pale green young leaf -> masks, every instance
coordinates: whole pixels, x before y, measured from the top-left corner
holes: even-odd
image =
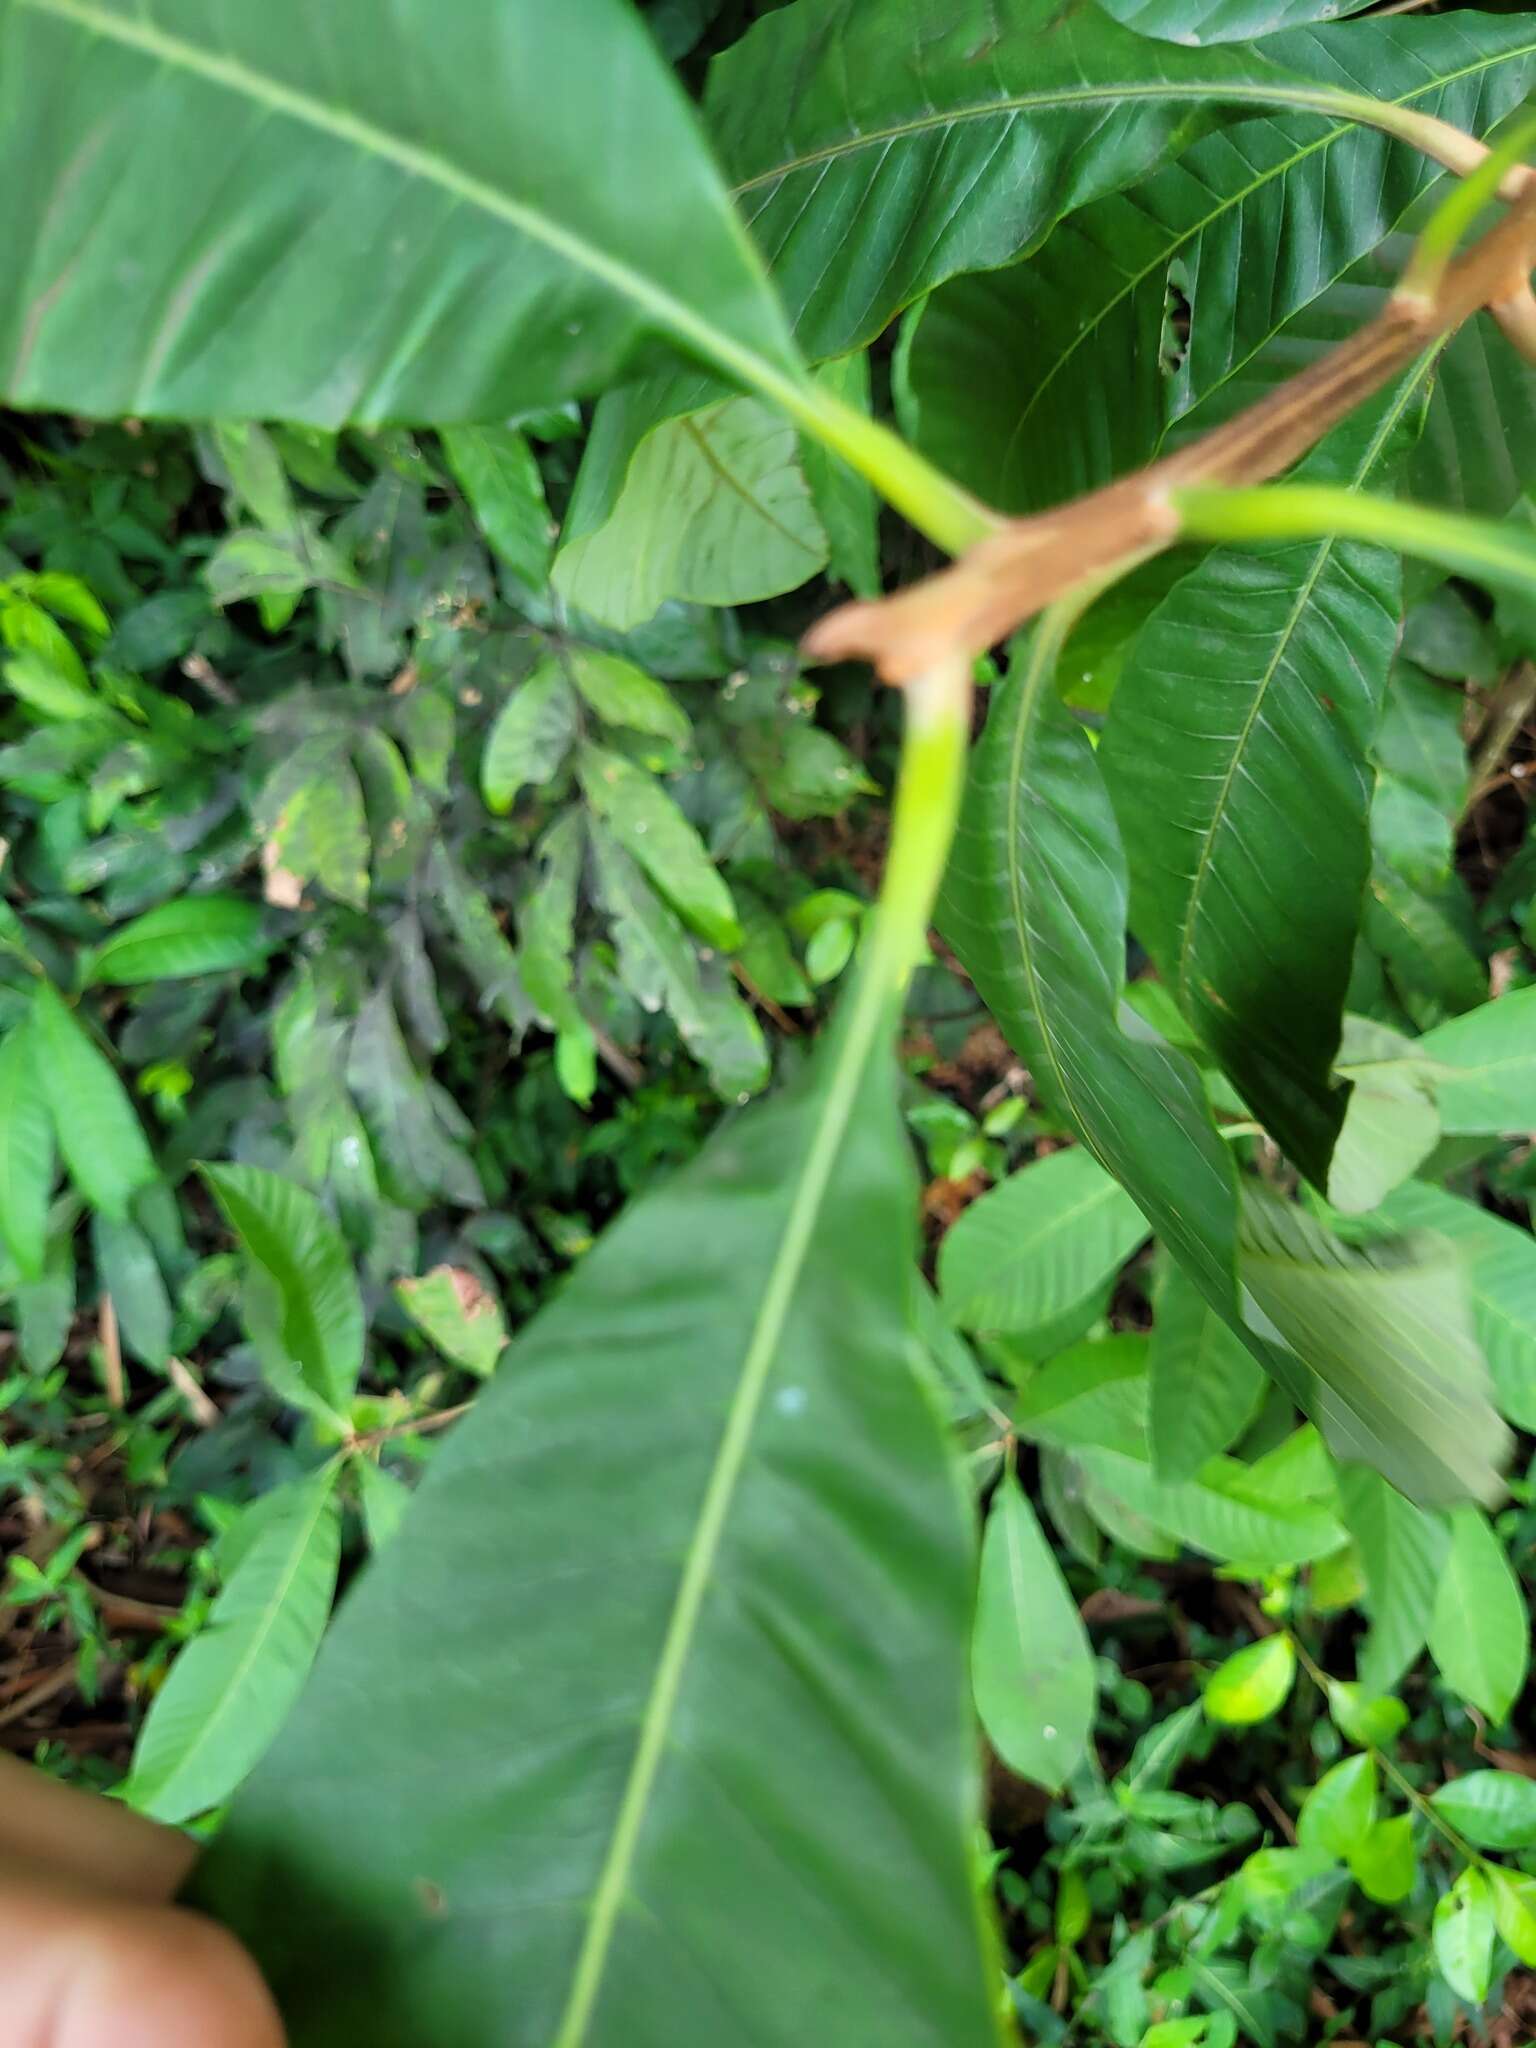
[[[121,1080],[76,1014],[69,1008],[49,982],[38,983],[31,1014],[33,1060],[39,1085],[50,1112],[58,1147],[73,1182],[97,1210],[116,1220],[125,1217],[131,1197],[155,1178],[155,1166],[141,1124]]]
[[[1295,1682],[1297,1657],[1289,1634],[1278,1633],[1246,1646],[1225,1660],[1211,1676],[1202,1695],[1206,1716],[1222,1726],[1249,1726],[1270,1718],[1282,1707]]]
[[[1303,1800],[1297,1819],[1297,1839],[1303,1847],[1320,1848],[1340,1858],[1350,1858],[1362,1847],[1375,1821],[1378,1784],[1377,1768],[1371,1754],[1361,1753],[1344,1758],[1325,1773]]]
[[[578,772],[588,803],[688,925],[712,946],[729,950],[742,935],[730,891],[694,827],[656,779],[622,755],[587,742],[578,751]]]
[[[24,1281],[40,1281],[46,1256],[48,1209],[55,1172],[53,1123],[36,1064],[33,1026],[25,1017],[0,1040],[0,1238]]]
[[[396,1475],[367,1459],[361,1459],[354,1464],[361,1507],[370,1550],[375,1555],[395,1536],[411,1503],[412,1492]]]
[[[304,1685],[330,1611],[339,1560],[340,1526],[334,1499],[335,1472],[329,1468],[307,1479],[290,1482],[246,1511],[260,1522],[216,1603],[206,1628],[181,1652],[155,1698],[136,1748],[126,1796],[138,1810],[166,1823],[184,1822],[226,1802],[279,1733]]]
[[[1127,1333],[1073,1346],[1055,1356],[1028,1377],[1010,1409],[1015,1428],[1024,1438],[1064,1449],[1107,1448],[1137,1459],[1146,1457],[1147,1419],[1147,1342],[1143,1336]]]
[[[1503,1851],[1536,1847],[1536,1781],[1498,1768],[1473,1770],[1440,1786],[1431,1798],[1435,1809],[1454,1829],[1476,1848]]]
[[[826,565],[828,544],[802,464],[798,432],[780,411],[753,398],[733,398],[654,423],[645,410],[650,387],[630,385],[602,400],[551,579],[569,606],[621,632],[648,621],[669,599],[724,606],[761,600],[800,586]],[[610,439],[632,448],[626,465]],[[595,481],[582,487],[589,465]],[[610,501],[615,475],[623,482]]]
[[[940,1294],[948,1314],[960,1327],[1023,1335],[1052,1323],[1109,1279],[1147,1234],[1147,1224],[1133,1200],[1085,1148],[1075,1146],[1029,1163],[966,1208],[942,1241],[938,1272]]]
[[[1136,1516],[1192,1548],[1224,1561],[1264,1570],[1303,1564],[1333,1552],[1344,1540],[1340,1524],[1326,1503],[1280,1501],[1238,1461],[1212,1458],[1193,1479],[1174,1483],[1157,1479],[1150,1464],[1111,1448],[1080,1448],[1076,1454],[1085,1472]]]
[[[991,1743],[1009,1768],[1055,1792],[1084,1755],[1091,1728],[1096,1692],[1092,1651],[1074,1600],[1016,1476],[1009,1471],[994,1493],[984,1533],[971,1655],[972,1676],[978,1714]]]
[[[160,905],[123,925],[89,955],[85,964],[86,980],[98,984],[134,985],[180,977],[237,970],[254,966],[264,955],[261,907],[242,898],[209,895],[183,897]]]
[[[1216,1313],[1179,1266],[1168,1260],[1162,1267],[1154,1297],[1154,1319],[1148,1361],[1150,1451],[1158,1478],[1173,1481],[1192,1479],[1209,1458],[1228,1449],[1254,1415],[1266,1384],[1262,1369],[1244,1343]]]
[[[1371,1695],[1358,1683],[1330,1681],[1327,1688],[1329,1710],[1340,1730],[1348,1740],[1364,1747],[1380,1748],[1391,1742],[1409,1722],[1409,1710],[1402,1701],[1389,1695]]]
[[[538,463],[525,435],[512,427],[491,424],[448,426],[442,431],[443,453],[491,549],[522,584],[535,592],[542,589],[547,579],[554,531]]]
[[[1435,1964],[1456,1995],[1479,2007],[1487,1995],[1491,1978],[1495,1924],[1493,1898],[1487,1881],[1480,1868],[1467,1867],[1436,1905],[1432,1925],[1432,1944]]]
[[[269,1286],[276,1315],[275,1335],[310,1391],[333,1410],[344,1412],[354,1393],[363,1358],[365,1325],[361,1296],[346,1243],[313,1196],[290,1180],[254,1166],[202,1165],[202,1173],[248,1258]]]
[[[542,787],[555,777],[575,741],[578,721],[577,701],[560,656],[548,656],[518,682],[497,716],[486,742],[481,769],[481,790],[488,808],[500,815],[509,811],[524,786]]]
[[[1511,1872],[1496,1866],[1487,1866],[1486,1875],[1490,1886],[1496,1927],[1500,1936],[1522,1964],[1536,1968],[1536,1877],[1520,1872]]]
[[[1350,1871],[1368,1897],[1382,1904],[1397,1904],[1410,1896],[1418,1873],[1411,1814],[1404,1814],[1377,1820],[1346,1854]]]
[[[1522,1590],[1504,1548],[1485,1515],[1473,1507],[1461,1507],[1452,1513],[1450,1547],[1438,1582],[1428,1636],[1430,1652],[1449,1686],[1497,1724],[1504,1722],[1523,1690],[1529,1664],[1530,1625]]]
[[[434,1346],[453,1363],[483,1378],[490,1375],[506,1343],[506,1331],[499,1303],[470,1271],[441,1264],[422,1277],[401,1279],[395,1283],[395,1295],[410,1318]]]
[[[1420,1056],[1446,1071],[1434,1073],[1434,1086],[1443,1126],[1448,1133],[1521,1132],[1536,1129],[1536,987],[1513,991],[1434,1028],[1419,1041]]]
[[[634,10],[616,0],[578,0],[490,15],[462,0],[410,0],[370,63],[336,70],[325,24],[295,0],[224,16],[101,0],[18,0],[4,11],[0,170],[5,243],[26,253],[0,334],[0,380],[11,404],[108,416],[246,417],[315,423],[492,420],[608,387],[658,335],[748,381],[793,379],[797,365],[781,313],[733,212],[687,102]],[[189,274],[186,250],[239,224],[239,244]],[[322,223],[294,232],[314,191],[334,195]],[[77,162],[72,137],[101,137],[88,164]],[[667,206],[653,204],[656,165],[667,165]],[[103,309],[110,304],[115,346],[101,348]]]
[[[671,690],[623,657],[572,643],[564,653],[570,679],[591,710],[604,722],[686,745],[693,731],[687,715]]]
[[[1370,1469],[1345,1465],[1338,1474],[1341,1514],[1359,1553],[1366,1581],[1365,1609],[1371,1626],[1358,1653],[1359,1678],[1370,1693],[1390,1692],[1408,1670],[1427,1641],[1437,1588],[1447,1555],[1449,1535],[1441,1518],[1424,1513]]]

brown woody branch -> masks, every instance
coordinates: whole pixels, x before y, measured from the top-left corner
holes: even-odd
[[[1529,278],[1536,261],[1536,172],[1526,171],[1501,188],[1514,199],[1505,218],[1446,270],[1431,297],[1399,290],[1379,317],[1244,413],[1142,471],[1043,514],[1007,522],[943,571],[884,600],[849,604],[827,615],[805,635],[804,650],[815,661],[867,658],[889,682],[905,683],[960,649],[972,655],[996,644],[1050,603],[1086,580],[1135,563],[1177,540],[1181,525],[1168,493],[1191,484],[1250,485],[1267,481],[1289,467],[1362,402],[1481,309],[1490,308],[1513,343],[1536,361],[1536,304]]]

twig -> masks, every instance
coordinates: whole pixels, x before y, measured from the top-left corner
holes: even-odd
[[[0,1709],[0,1729],[22,1719],[31,1711],[74,1685],[78,1677],[78,1656],[75,1655],[49,1673],[29,1689]]]
[[[429,1433],[447,1425],[465,1415],[475,1404],[471,1400],[428,1415],[378,1429],[352,1439],[347,1448],[355,1453],[404,1436]]]
[[[201,1428],[211,1427],[220,1420],[221,1411],[185,1363],[179,1357],[169,1356],[166,1362],[167,1376],[183,1400],[194,1421]]]
[[[1516,665],[1495,697],[1472,758],[1467,795],[1458,816],[1458,823],[1464,822],[1497,781],[1506,753],[1536,708],[1536,664],[1524,660]]]
[[[972,655],[998,643],[1048,604],[1094,579],[1120,573],[1168,547],[1180,534],[1180,519],[1169,494],[1190,484],[1258,484],[1284,471],[1361,403],[1484,307],[1513,301],[1526,290],[1536,251],[1536,177],[1531,177],[1503,220],[1444,272],[1433,297],[1395,293],[1380,316],[1250,409],[1146,469],[1044,514],[1009,522],[943,571],[884,600],[845,604],[814,625],[802,643],[810,658],[827,662],[867,657],[890,682],[908,682],[957,649]]]
[[[800,1027],[777,1002],[758,987],[739,961],[732,961],[732,972],[749,997],[764,1011],[781,1031],[788,1035],[799,1035]]]
[[[116,1311],[110,1294],[103,1294],[100,1306],[99,1331],[103,1357],[103,1374],[105,1397],[110,1407],[120,1412],[126,1405],[126,1383]]]
[[[597,1052],[604,1065],[629,1089],[637,1089],[645,1082],[644,1070],[617,1046],[605,1032],[594,1026],[592,1030]]]

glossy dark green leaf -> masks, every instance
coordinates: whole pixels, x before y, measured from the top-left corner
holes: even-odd
[[[655,422],[644,412],[651,386],[628,386],[610,395],[601,405],[619,415],[613,426],[599,419],[589,457],[597,482],[583,489],[580,475],[552,577],[571,607],[622,632],[650,619],[670,599],[725,606],[769,598],[806,582],[827,563],[828,544],[803,467],[797,430],[776,409],[752,398],[732,398]],[[610,453],[598,436],[618,435],[634,444],[617,496],[608,496]]]
[[[1169,1261],[1159,1277],[1149,1358],[1149,1438],[1152,1462],[1160,1480],[1190,1480],[1210,1457],[1226,1451],[1255,1413],[1265,1385],[1263,1371],[1241,1338],[1223,1321],[1177,1265]]]
[[[887,1049],[864,1059],[844,1017],[795,1091],[733,1121],[695,1162],[622,1217],[525,1333],[424,1478],[404,1538],[386,1548],[340,1613],[306,1697],[199,1870],[197,1895],[250,1942],[284,2006],[294,2048],[365,2037],[380,2048],[456,2048],[469,2037],[543,2048],[740,2038],[799,2046],[808,2024],[827,2039],[986,2048],[997,2041],[995,1980],[979,1932],[970,1832],[977,1760],[963,1694],[972,1540],[935,1403],[909,1374],[908,1284],[915,1203]]]
[[[93,983],[132,985],[184,976],[230,971],[254,965],[264,954],[261,907],[239,897],[187,896],[161,905],[126,924],[95,949],[87,962],[88,978]]]
[[[0,1041],[0,1238],[24,1281],[36,1282],[42,1279],[46,1252],[48,1209],[55,1172],[53,1123],[35,1062],[34,1035],[30,1020],[22,1019]]]
[[[1360,1680],[1369,1692],[1386,1693],[1400,1681],[1427,1641],[1437,1586],[1450,1541],[1442,1519],[1422,1512],[1373,1471],[1345,1465],[1338,1476],[1342,1518],[1360,1555],[1366,1582],[1365,1607],[1370,1626],[1356,1658]]]
[[[1398,630],[1400,563],[1389,551],[1327,539],[1255,550],[1215,549],[1156,608],[1137,644],[1114,696],[1100,758],[1124,839],[1131,882],[1131,922],[1182,1008],[1274,1140],[1321,1186],[1349,1098],[1332,1075],[1370,862],[1371,746]],[[1298,478],[1377,488],[1396,457],[1422,376],[1336,430],[1298,471]]]
[[[464,0],[410,0],[365,64],[337,65],[325,22],[295,0],[218,17],[180,0],[8,0],[0,25],[5,97],[0,109],[0,227],[17,258],[0,343],[0,379],[10,403],[91,413],[274,418],[315,422],[493,420],[607,386],[656,335],[744,376],[795,371],[782,320],[686,105],[633,8],[610,0],[487,11]],[[656,165],[667,165],[667,206],[653,204]],[[98,137],[87,161],[75,154],[83,135]]]
[[[340,1523],[334,1500],[335,1473],[329,1467],[309,1478],[288,1483],[245,1511],[254,1528],[242,1533],[240,1555],[203,1631],[179,1654],[165,1683],[156,1695],[137,1745],[126,1796],[137,1809],[165,1822],[184,1822],[226,1801],[281,1729],[305,1682],[330,1612],[339,1559]]]
[[[1133,1201],[1089,1152],[1078,1146],[1026,1164],[966,1208],[942,1240],[938,1269],[939,1289],[947,1314],[963,1328],[1025,1335],[1052,1324],[1107,1282],[1146,1235],[1147,1224]]]
[[[1465,1506],[1452,1513],[1450,1546],[1437,1584],[1428,1638],[1431,1655],[1450,1686],[1496,1724],[1506,1720],[1524,1688],[1530,1658],[1530,1624],[1521,1587],[1504,1547],[1483,1513]]]
[[[447,427],[442,437],[446,459],[490,548],[523,584],[536,591],[547,581],[554,531],[538,463],[526,436],[515,428],[497,425]]]
[[[1360,127],[1276,112],[1200,141],[1174,165],[1070,215],[1028,261],[958,280],[930,298],[919,316],[906,367],[906,421],[925,451],[989,502],[1011,511],[1035,511],[1146,463],[1177,436],[1246,405],[1378,310],[1390,280],[1378,265],[1354,275],[1442,173],[1417,151]],[[1317,78],[1400,102],[1480,135],[1521,104],[1536,82],[1536,30],[1529,16],[1466,13],[1291,32],[1264,46],[1266,55]],[[1514,492],[1500,413],[1484,359],[1503,377],[1514,356],[1474,325],[1449,358],[1431,414],[1421,493],[1435,499],[1489,463],[1501,467],[1503,498],[1468,494],[1479,510],[1505,510]],[[1174,319],[1190,307],[1187,338]]]
[[[741,932],[730,891],[694,827],[657,779],[623,756],[589,742],[578,749],[578,772],[588,803],[688,925],[712,946],[729,949],[739,941]]]
[[[155,1166],[136,1111],[114,1069],[77,1016],[47,981],[38,983],[31,1014],[33,1059],[41,1091],[50,1112],[58,1145],[72,1181],[96,1208],[113,1219],[123,1219],[132,1196],[155,1179]]]
[[[1420,1056],[1447,1070],[1434,1075],[1435,1092],[1444,1130],[1454,1133],[1536,1130],[1536,987],[1515,991],[1450,1020],[1425,1035],[1419,1045]]]
[[[1505,1851],[1536,1846],[1536,1781],[1509,1771],[1479,1768],[1447,1782],[1431,1795],[1431,1803],[1444,1820],[1476,1848]]]
[[[972,1677],[978,1713],[989,1740],[1010,1770],[1057,1792],[1086,1752],[1097,1693],[1092,1649],[1072,1595],[1014,1472],[1006,1473],[990,1504],[982,1549],[971,1654]]]
[[[257,1167],[207,1164],[201,1170],[252,1265],[258,1269],[272,1292],[275,1334],[288,1361],[312,1393],[334,1410],[344,1412],[355,1390],[363,1359],[365,1322],[357,1281],[345,1242],[313,1196],[289,1180]]]
[[[578,702],[561,658],[550,655],[518,682],[494,722],[486,744],[481,769],[481,788],[488,808],[497,813],[506,813],[526,785],[542,786],[553,778],[573,745],[578,725]]]
[[[1089,0],[1064,12],[1047,0],[907,0],[898,17],[863,0],[798,0],[762,19],[713,64],[706,96],[706,118],[741,208],[772,270],[802,345],[813,358],[839,355],[874,338],[898,310],[953,275],[1006,262],[1037,242],[1061,216],[1099,194],[1132,183],[1164,155],[1243,106],[1274,104],[1298,83],[1253,51],[1203,51],[1145,40],[1124,29]]]

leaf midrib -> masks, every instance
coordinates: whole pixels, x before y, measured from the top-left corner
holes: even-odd
[[[549,2048],[579,2048],[586,2041],[603,1986],[609,1954],[695,1642],[705,1600],[794,1297],[869,1058],[887,1009],[883,986],[872,971],[861,978],[814,1132],[759,1300],[692,1538],[684,1555],[677,1592],[641,1723],[634,1756],[589,1909],[586,1931],[573,1968],[568,1998]]]
[[[180,70],[385,161],[517,230],[650,313],[652,318],[752,387],[778,395],[798,382],[788,370],[728,335],[641,273],[440,154],[410,142],[362,116],[286,84],[232,56],[211,52],[155,24],[119,15],[88,0],[14,0],[17,7],[62,20]]]

